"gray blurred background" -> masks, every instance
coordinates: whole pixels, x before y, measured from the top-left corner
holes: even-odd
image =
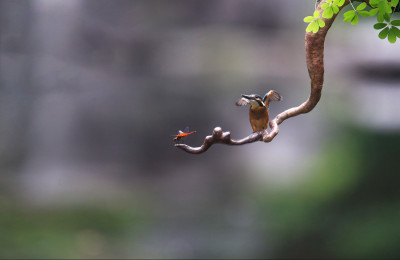
[[[281,126],[279,134],[271,144],[258,143],[237,147],[215,145],[202,155],[189,155],[175,148],[171,135],[187,126],[198,132],[184,140],[188,145],[199,146],[216,125],[232,133],[232,138],[242,138],[250,133],[247,108],[233,106],[241,93],[262,95],[273,88],[284,96],[283,102],[273,103],[270,108],[271,116],[302,102],[308,97],[310,85],[305,62],[303,18],[314,11],[314,1],[283,0],[217,1],[189,0],[0,0],[0,258],[277,258],[322,257],[327,258],[400,257],[400,87],[399,44],[392,45],[379,39],[372,27],[374,19],[363,18],[357,26],[343,23],[342,18],[336,21],[328,34],[325,49],[326,80],[321,101],[311,113],[287,120]]]

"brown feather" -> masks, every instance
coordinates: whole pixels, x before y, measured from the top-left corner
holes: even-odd
[[[253,132],[257,132],[268,128],[269,117],[268,110],[266,107],[260,107],[252,108],[252,106],[249,110],[249,116],[251,127],[252,125]]]
[[[280,101],[282,100],[282,96],[277,92],[274,90],[270,90],[264,97],[264,102],[267,107],[268,107],[270,101]]]

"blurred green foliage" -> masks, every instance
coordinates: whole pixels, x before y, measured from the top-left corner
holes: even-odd
[[[301,257],[363,258],[378,257],[390,258],[399,256],[400,226],[400,189],[398,189],[400,163],[399,159],[400,149],[400,134],[396,133],[374,132],[355,127],[348,127],[347,133],[330,140],[320,154],[320,158],[315,158],[316,164],[301,183],[286,190],[270,190],[260,195],[259,202],[263,210],[262,218],[266,219],[264,230],[269,236],[273,235],[276,245],[275,256],[296,258]]]
[[[0,258],[35,258],[39,259],[48,258],[57,258],[112,257],[122,257],[127,255],[124,251],[124,240],[129,240],[132,234],[139,233],[145,226],[145,218],[141,217],[140,213],[131,208],[124,208],[114,209],[108,208],[76,206],[43,208],[26,205],[12,205],[0,208],[0,253]]]

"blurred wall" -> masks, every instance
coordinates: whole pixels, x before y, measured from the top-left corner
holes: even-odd
[[[309,114],[290,119],[282,125],[279,136],[270,144],[257,143],[240,147],[214,146],[205,154],[192,156],[174,148],[171,135],[187,126],[198,132],[184,140],[191,145],[199,145],[216,125],[230,131],[235,139],[250,134],[247,109],[235,107],[234,102],[243,93],[263,94],[273,88],[284,96],[284,102],[271,104],[271,116],[306,100],[310,91],[304,53],[304,24],[301,19],[313,11],[314,1],[280,1],[212,1],[40,0],[0,0],[0,155],[1,161],[0,200],[4,226],[0,226],[1,257],[12,258],[74,257],[185,258],[339,257],[398,256],[397,224],[399,194],[396,189],[399,151],[398,82],[399,64],[395,54],[399,47],[380,41],[367,20],[356,28],[337,20],[326,38],[326,85],[320,104]],[[395,68],[384,79],[372,76],[385,67]],[[368,64],[379,64],[370,74]]]

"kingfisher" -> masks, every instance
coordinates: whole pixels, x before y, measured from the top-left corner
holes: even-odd
[[[244,106],[250,103],[249,115],[250,123],[254,133],[268,128],[269,119],[269,115],[268,111],[269,107],[269,101],[281,101],[282,97],[279,93],[274,90],[271,90],[265,94],[262,99],[260,95],[254,94],[248,95],[242,94],[240,99],[236,101],[236,106]]]

